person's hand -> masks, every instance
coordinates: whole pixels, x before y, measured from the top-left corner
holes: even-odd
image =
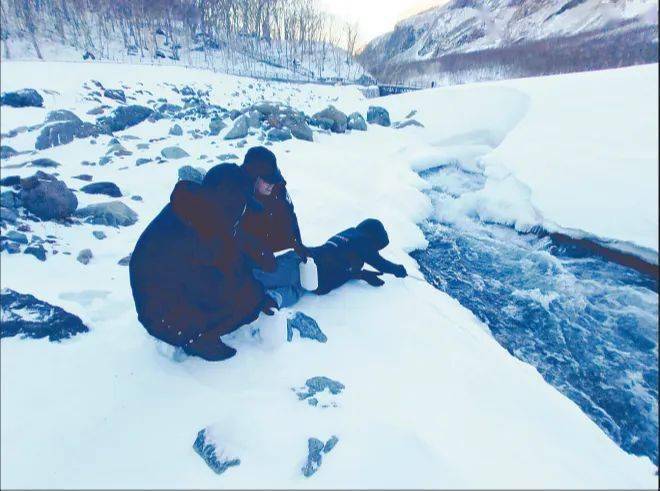
[[[299,243],[297,243],[294,247],[294,251],[301,259],[303,263],[306,263],[309,256],[310,258],[311,255],[309,249],[305,246]]]
[[[364,270],[360,271],[360,278],[365,281],[372,286],[377,287],[384,285],[384,281],[379,277],[383,273]]]
[[[395,277],[400,278],[404,278],[407,276],[407,272],[404,266],[402,265],[397,265],[393,273]]]
[[[278,305],[273,298],[268,295],[266,295],[260,307],[261,312],[269,316],[274,315],[275,311],[279,309]]]

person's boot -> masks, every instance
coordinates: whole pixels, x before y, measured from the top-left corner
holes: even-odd
[[[220,361],[228,359],[234,356],[237,351],[233,348],[223,343],[218,336],[213,336],[203,335],[193,342],[184,346],[183,349],[187,354],[200,357],[208,361]]]

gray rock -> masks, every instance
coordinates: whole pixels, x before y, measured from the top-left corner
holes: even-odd
[[[169,131],[169,134],[175,136],[179,136],[183,135],[183,130],[181,126],[177,124],[176,124],[172,126]]]
[[[8,176],[4,178],[0,179],[0,185],[3,186],[18,186],[20,187],[21,180],[20,176]]]
[[[4,241],[0,241],[0,251],[5,251],[10,254],[15,254],[20,253],[20,244],[13,242]],[[2,324],[3,323],[0,323],[0,328]]]
[[[133,195],[132,197],[131,195],[131,200],[138,201],[143,201],[143,198],[139,195]]]
[[[407,119],[411,118],[417,114],[417,110],[411,110],[405,117],[405,119]]]
[[[128,156],[132,155],[132,152],[128,150],[122,145],[118,142],[109,146],[106,152],[106,155],[112,155],[120,157],[123,156]]]
[[[152,161],[152,159],[148,158],[138,158],[136,161],[136,166],[138,166],[143,165]]]
[[[204,178],[206,171],[201,168],[196,168],[189,165],[180,167],[178,171],[178,176],[179,180],[184,180],[194,182],[201,184]]]
[[[12,223],[10,224],[16,223],[18,217],[17,213],[13,210],[0,205],[0,223]]]
[[[76,260],[84,265],[87,265],[91,260],[93,258],[93,254],[91,250],[89,249],[84,249],[79,252],[79,253]]]
[[[0,97],[0,105],[6,105],[19,108],[22,107],[43,107],[43,99],[39,93],[33,89],[27,88],[12,92],[3,93]]]
[[[78,205],[78,201],[75,195],[66,185],[63,181],[58,180],[54,177],[39,171],[34,175],[21,181],[22,188],[20,195],[22,206],[42,220],[61,219],[69,217],[76,209]]]
[[[125,103],[126,101],[126,97],[124,91],[120,89],[106,89],[103,93],[104,96],[110,99],[116,100]]]
[[[269,102],[260,102],[252,106],[252,109],[256,111],[266,117],[267,117],[273,114],[277,114],[280,110],[279,105]]]
[[[149,149],[149,144],[147,143],[138,143],[136,146],[136,148],[142,150]]]
[[[293,338],[293,331],[296,330],[300,333],[301,338],[306,338],[315,340],[323,343],[327,342],[327,336],[323,333],[314,319],[300,312],[295,312],[292,317],[287,319],[287,341],[291,342]]]
[[[392,126],[396,129],[400,129],[411,126],[419,127],[424,128],[424,125],[414,119],[406,119],[406,120],[395,122]]]
[[[232,153],[229,153],[225,154],[221,154],[217,156],[218,159],[222,161],[232,160],[234,159],[238,159],[238,156]]]
[[[98,107],[91,109],[88,111],[87,112],[88,115],[99,115],[104,113],[105,111],[105,107],[103,106],[98,106]]]
[[[338,133],[344,133],[347,128],[348,119],[346,115],[331,105],[327,108],[315,114],[314,113],[314,118],[320,120],[324,119],[333,121],[332,125],[329,129],[333,132]]]
[[[39,150],[62,145],[67,144],[77,138],[84,138],[92,136],[96,137],[100,134],[100,130],[94,125],[90,123],[79,121],[65,121],[49,124],[44,126],[35,143],[35,148]]]
[[[367,125],[364,119],[360,113],[356,112],[350,114],[348,118],[348,129],[352,130],[365,131],[367,130]]]
[[[316,438],[308,438],[308,454],[307,461],[301,470],[305,477],[309,477],[315,473],[321,465],[322,461],[322,455],[321,453],[324,447],[324,443]]]
[[[119,260],[117,264],[121,266],[129,266],[132,254],[132,253],[128,255]]]
[[[302,396],[299,394],[301,400],[314,395],[319,392],[323,392],[327,388],[331,394],[336,395],[340,394],[345,387],[342,383],[324,376],[316,376],[306,380],[305,384],[308,389],[307,395]]]
[[[237,458],[228,458],[225,456],[225,452],[218,452],[215,444],[208,439],[206,428],[202,430],[199,431],[193,446],[194,450],[216,474],[220,475],[221,474],[231,467],[240,465],[241,461]]]
[[[3,236],[2,235],[2,239],[21,244],[28,244],[28,239],[26,235],[20,232],[18,232],[13,230],[8,232]]]
[[[138,216],[135,212],[121,201],[111,201],[87,206],[76,211],[75,216],[82,218],[88,223],[99,225],[106,225],[115,227],[124,226],[129,226],[137,222]]]
[[[333,435],[325,444],[323,450],[324,454],[329,452],[335,447],[339,440],[338,437]]]
[[[167,147],[161,150],[161,154],[164,158],[171,159],[179,159],[184,158],[190,155],[184,150],[176,146],[170,146],[172,147]]]
[[[20,200],[20,196],[12,191],[7,191],[0,193],[0,206],[10,209],[14,210],[18,208],[21,204]]]
[[[68,110],[61,109],[49,112],[46,118],[45,123],[63,122],[67,122],[82,123],[82,120],[76,115],[72,112]]]
[[[276,142],[288,140],[292,138],[291,130],[287,128],[271,128],[267,133],[267,139],[270,141],[276,141]]]
[[[73,178],[88,182],[90,182],[93,180],[93,176],[92,176],[88,174],[79,174],[81,175],[73,176]]]
[[[97,182],[83,186],[80,190],[85,193],[90,194],[97,194],[106,195],[112,197],[121,197],[122,195],[120,188],[114,183],[110,182]]]
[[[32,245],[25,248],[23,252],[25,254],[32,255],[41,261],[46,261],[46,251],[44,247],[40,244]]]
[[[390,122],[390,117],[388,111],[384,108],[380,106],[369,106],[367,114],[367,119],[368,123],[373,124],[377,124],[382,126],[389,127],[391,123]]]
[[[40,158],[38,159],[33,160],[29,163],[29,167],[50,168],[55,168],[60,166],[61,165],[57,162],[51,159],[47,158]]]
[[[238,110],[234,109],[230,111],[229,116],[232,121],[236,119],[242,115],[242,112]]]
[[[248,124],[250,128],[259,128],[264,117],[259,111],[255,110],[250,111],[245,113],[248,119]]]
[[[234,121],[233,127],[229,131],[224,137],[225,140],[237,139],[246,137],[248,133],[249,124],[248,117],[242,115]]]
[[[112,160],[112,158],[111,157],[106,155],[99,158],[99,165],[102,166],[109,164]]]
[[[313,117],[312,119],[311,117],[309,123],[314,126],[320,127],[324,130],[330,131],[334,124],[333,120],[329,118],[322,118]]]
[[[159,112],[164,113],[176,113],[184,109],[180,106],[175,104],[167,103],[163,103],[157,108]]]
[[[18,154],[16,150],[9,146],[4,145],[0,145],[0,159],[5,159],[9,158]]]
[[[291,133],[295,138],[303,140],[313,142],[313,134],[312,130],[304,120],[296,121],[287,121],[288,126],[289,126]]]
[[[226,124],[224,123],[220,117],[216,117],[212,118],[209,124],[209,135],[211,136],[215,136],[219,134],[221,130],[225,128]]]
[[[150,117],[155,112],[148,107],[137,105],[118,106],[109,116],[98,118],[97,125],[102,132],[109,133],[120,131],[138,124]]]
[[[102,231],[92,231],[93,235],[96,239],[101,240],[105,239],[107,237],[105,233]]]

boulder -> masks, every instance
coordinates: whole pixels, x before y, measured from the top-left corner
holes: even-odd
[[[259,128],[264,117],[259,111],[255,110],[250,111],[245,113],[248,119],[248,124],[250,128]]]
[[[91,260],[93,258],[93,254],[91,250],[87,248],[80,251],[77,257],[77,261],[83,264],[83,265],[87,265]]]
[[[364,119],[360,113],[354,112],[348,116],[348,129],[352,130],[365,131],[367,130],[367,125]]]
[[[33,160],[29,163],[29,167],[50,168],[55,168],[60,166],[61,165],[57,162],[51,159],[47,158],[40,158],[38,159]]]
[[[57,122],[44,126],[40,134],[37,138],[35,145],[36,149],[40,150],[70,143],[75,138],[84,138],[92,136],[97,137],[100,133],[99,128],[91,123],[70,120],[72,121],[67,121]]]
[[[225,128],[226,124],[224,123],[220,117],[216,117],[212,118],[209,124],[209,135],[211,136],[215,136],[219,134],[221,130]]]
[[[396,129],[400,129],[411,126],[419,127],[424,128],[424,125],[414,119],[406,119],[406,120],[395,122],[392,126]]]
[[[382,126],[389,127],[391,123],[390,122],[390,117],[388,111],[384,108],[380,106],[369,106],[367,114],[367,119],[368,123],[373,124],[377,124]]]
[[[1,240],[13,242],[21,244],[28,244],[28,239],[26,235],[20,232],[12,230],[7,233],[1,237]]]
[[[0,315],[2,319],[0,326],[0,337],[9,337],[19,335],[23,338],[41,338],[48,337],[50,341],[58,341],[69,338],[77,334],[90,331],[82,322],[81,319],[59,307],[40,300],[29,294],[22,294],[4,287],[0,292]]]
[[[69,217],[76,209],[78,205],[78,201],[75,195],[66,185],[63,181],[58,180],[54,177],[40,171],[28,178],[21,180],[21,188],[20,197],[22,206],[42,220],[61,219]]]
[[[155,112],[148,107],[137,105],[118,106],[109,116],[98,118],[97,125],[102,132],[109,133],[120,131],[138,124],[150,117]]]
[[[338,133],[344,133],[347,128],[348,119],[346,115],[331,105],[327,108],[313,115],[316,120],[332,120],[332,125],[329,129],[333,132]]]
[[[32,255],[42,262],[46,260],[46,251],[44,247],[40,244],[34,244],[25,248],[23,252],[25,254]]]
[[[178,176],[179,180],[182,180],[194,182],[201,184],[204,178],[206,171],[201,168],[196,168],[189,165],[180,167],[178,171]]]
[[[83,218],[85,222],[98,225],[104,225],[116,227],[133,225],[138,220],[138,215],[130,208],[120,201],[107,202],[89,205],[76,211],[75,215],[80,218]]]
[[[20,205],[20,198],[19,194],[12,191],[5,191],[0,194],[0,206],[13,210],[17,209]]]
[[[313,132],[304,119],[301,120],[293,121],[287,121],[287,124],[290,129],[292,136],[298,139],[313,142]]]
[[[89,194],[97,194],[106,195],[112,197],[121,197],[122,195],[120,188],[114,183],[110,182],[96,182],[83,186],[80,190],[83,192]]]
[[[327,342],[327,336],[323,333],[314,319],[300,312],[295,312],[291,317],[287,319],[287,341],[291,342],[293,338],[293,331],[296,330],[300,333],[301,338],[306,338],[315,340],[323,343]]]
[[[0,206],[0,223],[5,224],[3,223],[8,223],[13,224],[17,222],[18,216],[16,212],[12,209],[7,208],[3,206]]]
[[[128,150],[122,145],[118,142],[109,146],[106,152],[106,156],[111,154],[115,156],[121,157],[122,156],[128,156],[132,155],[132,152]]]
[[[324,118],[312,117],[314,118],[310,118],[309,123],[310,124],[314,126],[322,128],[324,130],[330,131],[334,124],[333,120],[329,118]]]
[[[20,176],[8,176],[4,178],[0,179],[0,186],[12,186],[12,187],[21,185],[21,180]]]
[[[312,437],[308,439],[308,452],[307,461],[301,469],[302,472],[305,477],[309,477],[315,473],[321,465],[322,461],[322,455],[326,454],[332,450],[338,442],[338,438],[336,436],[332,436],[325,444],[321,440]]]
[[[181,126],[177,124],[176,124],[172,126],[169,131],[169,134],[175,136],[179,136],[183,135],[183,130]]]
[[[292,138],[291,130],[288,128],[271,128],[267,133],[267,137],[268,141],[276,141],[276,142],[288,140]]]
[[[126,97],[124,91],[120,89],[105,89],[103,93],[103,95],[107,98],[119,101],[123,103],[127,102],[126,101]]]
[[[49,112],[45,120],[45,124],[49,123],[60,122],[69,122],[82,123],[82,120],[76,115],[72,112],[68,110],[61,109]]]
[[[198,433],[192,448],[217,475],[221,474],[231,467],[240,465],[241,462],[239,458],[227,456],[226,450],[218,451],[215,443],[209,437],[206,429],[202,429]]]
[[[224,137],[225,140],[238,139],[246,137],[248,133],[249,123],[248,118],[244,115],[240,115],[234,122],[233,126],[229,131]]]
[[[0,159],[4,159],[9,158],[18,154],[16,150],[9,146],[4,145],[0,145]]]
[[[43,107],[43,97],[34,89],[27,88],[16,91],[3,93],[0,97],[0,105],[6,105],[19,108],[22,107]]]
[[[190,155],[184,150],[176,146],[170,146],[172,147],[167,147],[161,150],[161,154],[164,158],[171,159],[179,159],[184,158]]]
[[[162,113],[176,113],[184,109],[180,106],[175,104],[168,103],[164,103],[159,106],[158,106],[157,110]]]

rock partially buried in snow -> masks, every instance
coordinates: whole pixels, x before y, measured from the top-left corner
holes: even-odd
[[[41,244],[36,244],[28,246],[24,251],[24,254],[32,255],[42,262],[46,260],[46,251]]]
[[[79,252],[79,253],[76,260],[84,265],[90,264],[89,263],[93,257],[93,252],[89,249],[84,249]]]
[[[126,101],[126,97],[124,91],[120,89],[106,89],[103,94],[105,97],[125,103]]]
[[[0,337],[9,337],[19,335],[23,338],[41,338],[48,337],[50,341],[58,341],[69,338],[77,334],[90,331],[78,317],[57,306],[52,305],[40,300],[29,294],[22,294],[10,289],[5,288],[0,291],[0,316],[3,320],[0,324]]]
[[[49,112],[44,123],[63,122],[67,122],[82,123],[81,119],[71,111],[62,109]]]
[[[231,467],[240,465],[241,462],[239,458],[231,457],[227,457],[224,451],[218,449],[215,442],[211,441],[208,437],[207,428],[199,431],[194,443],[193,448],[195,451],[215,473],[219,475],[222,474]]]
[[[97,194],[106,195],[112,197],[121,197],[122,195],[120,188],[114,183],[110,182],[97,182],[83,186],[80,190],[85,193],[90,194]]]
[[[217,156],[218,159],[222,161],[237,159],[238,159],[238,156],[232,153],[228,153],[226,154],[221,154]]]
[[[169,131],[169,134],[175,136],[179,136],[183,135],[183,130],[181,126],[177,124],[176,124],[172,126]]]
[[[40,171],[28,178],[21,180],[21,191],[20,195],[22,206],[42,220],[61,219],[69,217],[76,209],[78,205],[78,201],[75,195],[66,185],[63,181],[59,181],[53,176]]]
[[[161,150],[161,154],[164,158],[171,159],[179,159],[184,158],[190,155],[184,150],[176,146],[168,147]]]
[[[43,98],[35,89],[27,88],[12,92],[3,93],[0,97],[0,105],[6,105],[17,108],[26,107],[43,107]]]
[[[119,106],[108,116],[102,117],[97,120],[97,125],[104,133],[110,133],[123,130],[138,124],[150,117],[153,113],[153,110],[147,107],[138,105]]]
[[[345,114],[334,107],[335,106],[330,105],[329,107],[315,114],[314,113],[314,118],[321,120],[332,120],[332,125],[329,129],[335,133],[343,133],[346,131],[348,123],[348,118]]]
[[[291,131],[287,128],[271,128],[267,133],[267,137],[268,141],[273,141],[278,142],[288,140],[292,138]]]
[[[78,119],[57,122],[44,126],[35,143],[35,149],[40,150],[70,143],[76,138],[86,138],[92,136],[96,137],[101,133],[97,126],[87,122],[83,122]]]
[[[369,106],[367,114],[367,119],[368,123],[373,124],[377,124],[382,126],[389,127],[391,123],[389,114],[387,110],[383,107],[379,106]]]
[[[336,436],[332,436],[325,444],[320,440],[316,438],[308,438],[308,453],[307,460],[301,471],[305,477],[309,477],[316,473],[322,462],[322,454],[326,454],[332,450],[338,442],[338,438]]]
[[[106,238],[106,234],[102,231],[94,231],[92,232],[94,237],[99,240],[102,240]]]
[[[9,158],[18,154],[16,150],[9,146],[4,145],[0,145],[0,159],[5,159]]]
[[[313,142],[313,134],[312,130],[304,120],[294,121],[286,121],[290,129],[291,133],[295,138],[306,141]]]
[[[120,259],[117,264],[121,266],[127,266],[130,264],[131,256],[132,258],[132,253],[131,253],[126,256]]]
[[[225,140],[237,139],[246,137],[248,133],[249,125],[248,118],[244,115],[242,115],[236,119],[232,127],[229,131],[224,137]]]
[[[201,168],[196,168],[188,165],[181,167],[178,171],[178,176],[179,180],[184,180],[194,182],[201,184],[204,178],[205,174],[205,170]]]
[[[61,165],[57,162],[49,158],[40,158],[31,161],[28,166],[30,167],[49,168],[55,168],[60,166]]]
[[[391,126],[396,129],[400,129],[411,126],[424,128],[423,124],[414,119],[407,119],[405,120],[396,122]]]
[[[293,331],[296,330],[300,333],[301,338],[306,338],[315,340],[324,343],[328,340],[324,333],[323,333],[314,319],[300,312],[295,312],[292,317],[287,319],[287,341],[291,342],[293,338]]]
[[[215,136],[219,134],[221,130],[225,128],[226,124],[224,123],[220,117],[216,117],[212,118],[209,124],[209,135],[211,136]]]
[[[121,201],[113,201],[103,203],[93,204],[76,211],[75,216],[85,219],[87,223],[99,225],[106,225],[116,227],[133,225],[138,220],[138,215],[130,208]]]
[[[365,131],[367,130],[367,125],[364,119],[360,113],[354,112],[348,116],[348,129],[352,130]]]

